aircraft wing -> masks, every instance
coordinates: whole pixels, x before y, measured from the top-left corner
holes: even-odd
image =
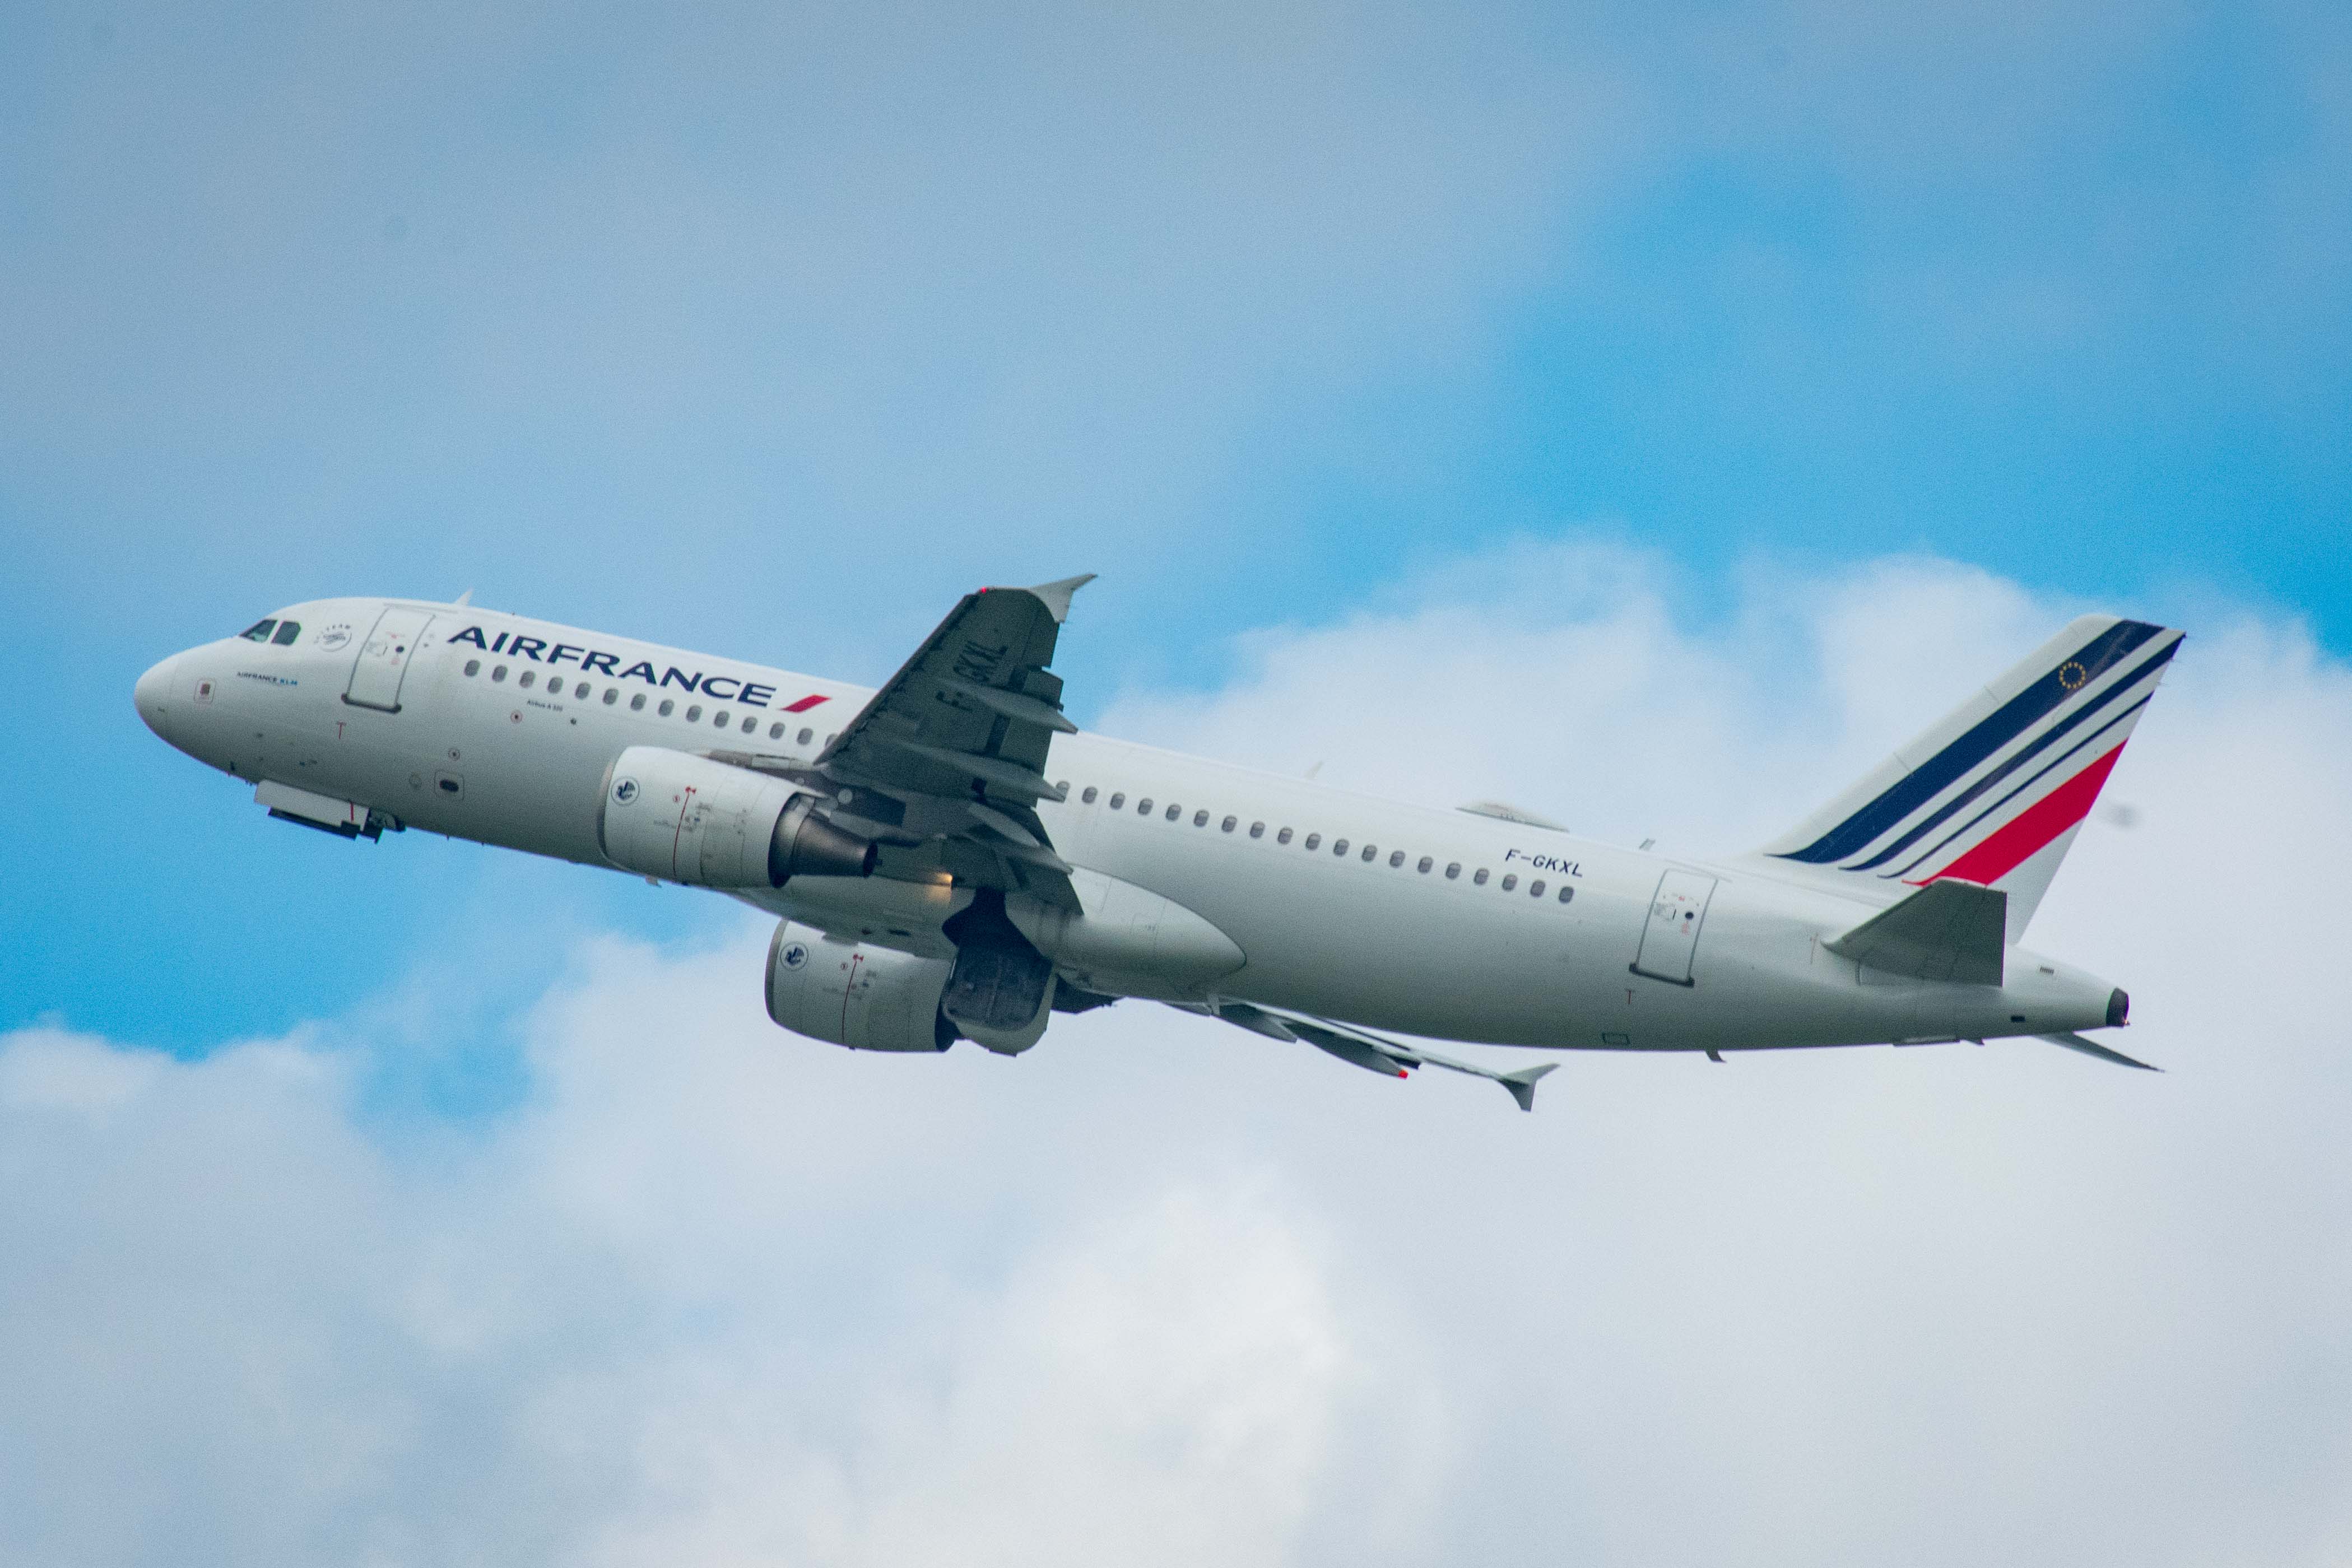
[[[1531,1111],[1535,1085],[1559,1064],[1548,1062],[1507,1073],[1401,1043],[1357,1028],[1281,1009],[1219,998],[1206,1003],[1171,1003],[1166,1005],[1208,1016],[1276,1040],[1308,1043],[1349,1063],[1388,1076],[1404,1078],[1410,1069],[1426,1065],[1487,1079],[1502,1085],[1523,1111]]]
[[[835,789],[830,820],[884,846],[878,874],[909,878],[947,871],[961,884],[1025,892],[1068,909],[1080,906],[1034,806],[1063,796],[1044,773],[1053,737],[1076,729],[1061,710],[1062,682],[1048,670],[1074,592],[1093,578],[1088,574],[1033,588],[984,589],[965,596],[907,663],[845,726],[813,763],[813,770]]]
[[[2040,1035],[2040,1039],[2091,1057],[2122,1066],[2153,1071],[2162,1071],[2151,1064],[2135,1059],[2092,1040],[2078,1033],[2070,1031]]]

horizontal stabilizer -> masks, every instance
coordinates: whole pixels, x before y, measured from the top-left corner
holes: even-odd
[[[1952,878],[1934,882],[1823,945],[1829,951],[1887,973],[1931,980],[1996,986],[2003,984],[2007,896],[2004,892]]]
[[[2160,1072],[2161,1069],[2129,1057],[2090,1040],[2077,1033],[2068,1032],[2042,1035],[2037,1038],[2083,1054],[2126,1067]]]

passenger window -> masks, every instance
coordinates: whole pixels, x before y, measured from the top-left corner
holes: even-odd
[[[583,681],[576,684],[573,694],[575,699],[585,700],[591,694],[592,687],[589,683]]]
[[[1503,891],[1509,892],[1516,890],[1517,879],[1515,873],[1504,876],[1500,884]]]
[[[1255,840],[1263,837],[1266,825],[1262,821],[1256,821],[1252,824],[1248,835]]]
[[[714,716],[713,722],[717,727],[725,728],[730,721],[728,713],[724,710],[719,710]]]
[[[1563,884],[1559,889],[1558,894],[1558,902],[1563,904],[1570,903],[1574,895],[1574,889],[1572,885]]]
[[[526,670],[520,676],[519,685],[522,687],[527,689],[532,687],[536,682],[536,672]]]
[[[494,668],[491,677],[493,683],[502,683],[507,677],[509,671],[507,666],[502,664]]]
[[[1539,899],[1545,891],[1546,883],[1542,879],[1536,879],[1530,883],[1529,892],[1531,897]]]
[[[1277,832],[1277,844],[1286,845],[1291,841],[1293,835],[1293,830],[1288,827],[1284,827]]]
[[[812,740],[814,732],[811,728],[802,728],[797,737],[797,744],[803,746],[809,745]]]
[[[481,667],[479,660],[468,660],[464,667],[464,674],[469,678],[478,675]]]
[[[1123,809],[1126,798],[1122,792],[1114,792],[1109,798],[1108,804],[1108,809],[1115,810]]]
[[[1097,799],[1098,789],[1095,787],[1089,786],[1085,789],[1081,795],[1082,803],[1090,805]]]
[[[1475,884],[1484,886],[1489,879],[1489,871],[1486,868],[1479,868],[1475,873],[1473,879]]]
[[[259,643],[266,643],[277,624],[277,621],[273,618],[261,621],[239,634],[243,638]]]
[[[1369,843],[1363,846],[1360,858],[1366,863],[1370,863],[1375,860],[1378,854],[1377,846]]]
[[[699,722],[703,711],[700,705],[690,705],[686,711],[685,717],[686,721],[691,723]]]
[[[1310,832],[1304,841],[1303,846],[1305,850],[1311,852],[1317,850],[1319,846],[1321,841],[1319,833]]]
[[[783,733],[783,726],[780,723],[774,723],[770,726],[769,738],[772,740],[781,738]]]
[[[1423,856],[1417,862],[1417,873],[1426,874],[1432,870],[1433,863],[1433,857]]]
[[[1237,818],[1231,816],[1226,816],[1221,823],[1221,831],[1227,833],[1234,831],[1237,825]]]
[[[742,733],[748,735],[751,734],[756,730],[758,722],[756,716],[747,715],[741,720],[740,727]]]
[[[674,711],[676,706],[673,699],[665,699],[660,702],[657,712],[658,716],[665,717],[670,716]]]
[[[284,646],[292,644],[299,636],[301,629],[299,623],[289,621],[280,623],[275,635],[271,640],[274,645]]]
[[[1444,873],[1448,880],[1458,880],[1462,868],[1461,862],[1449,862]]]
[[[1332,852],[1335,855],[1344,857],[1349,848],[1349,841],[1341,837],[1334,842]]]
[[[1139,815],[1149,816],[1152,809],[1152,800],[1148,797],[1140,800],[1138,806]]]
[[[1401,867],[1404,859],[1403,852],[1392,852],[1390,857],[1389,863],[1391,869]],[[1423,869],[1426,869],[1427,861],[1423,861]]]
[[[1180,805],[1171,803],[1166,810],[1164,815],[1166,821],[1172,822],[1177,821],[1182,812]]]
[[[646,695],[642,693],[632,695],[630,705],[631,712],[641,712],[646,706]]]
[[[1209,813],[1204,810],[1200,810],[1195,812],[1193,819],[1193,824],[1196,828],[1204,827],[1208,820]]]
[[[616,704],[619,695],[617,688],[607,688],[604,695],[602,701],[604,706],[613,706]]]

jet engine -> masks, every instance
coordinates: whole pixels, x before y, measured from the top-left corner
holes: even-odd
[[[925,958],[862,943],[842,941],[787,919],[779,923],[769,951],[766,978],[766,1008],[772,1021],[795,1033],[856,1050],[943,1052],[959,1036],[942,1011],[941,1003],[953,966],[944,960]]]
[[[944,923],[941,930],[958,947],[942,1004],[942,1013],[957,1032],[1000,1054],[1015,1055],[1037,1043],[1050,1020],[1058,979],[1054,966],[1008,918],[1003,893],[983,888],[965,909]]]
[[[820,798],[780,779],[669,748],[640,746],[625,749],[606,772],[598,818],[599,846],[611,862],[640,874],[713,888],[780,887],[793,874],[856,878],[872,874],[877,852],[872,841],[839,830],[816,811]]]

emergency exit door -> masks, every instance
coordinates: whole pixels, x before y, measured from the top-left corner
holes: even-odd
[[[1646,918],[1643,934],[1632,968],[1634,973],[1685,987],[1694,985],[1692,967],[1695,949],[1717,879],[1692,871],[1671,869],[1662,875]]]
[[[397,713],[403,680],[422,632],[432,619],[431,612],[392,605],[382,612],[373,629],[361,643],[345,695],[348,703]]]

